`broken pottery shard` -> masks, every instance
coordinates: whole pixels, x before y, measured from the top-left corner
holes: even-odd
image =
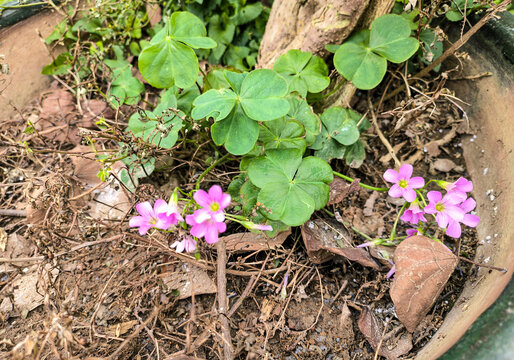
[[[302,226],[301,230],[303,239],[306,247],[307,253],[312,262],[318,264],[328,261],[336,255],[342,256],[350,260],[355,261],[364,266],[370,267],[378,270],[379,266],[373,259],[365,249],[359,248],[355,248],[350,233],[345,229],[343,225],[336,221],[331,219],[317,219],[315,220],[310,220]]]
[[[282,244],[291,233],[289,229],[288,231],[278,233],[274,238],[269,238],[263,233],[255,233],[249,232],[241,233],[237,233],[222,237],[219,239],[225,241],[227,251],[242,252],[249,252],[273,249]]]
[[[409,332],[413,332],[428,312],[441,292],[458,263],[458,259],[445,245],[423,236],[413,236],[402,241],[395,251],[394,258],[396,269],[395,277],[390,290],[390,295],[394,303],[397,316]]]
[[[193,292],[195,295],[216,293],[217,289],[214,282],[205,271],[198,267],[188,263],[183,263],[173,272],[167,273],[161,276],[164,285],[170,290],[176,290],[179,292],[178,299],[184,299],[192,296]]]
[[[378,348],[378,354],[385,357],[390,360],[397,359],[403,355],[408,353],[412,348],[412,335],[408,333],[404,333],[398,340],[395,336],[390,337],[386,340],[383,327],[382,322],[378,320],[372,311],[365,307],[361,313],[358,322],[359,329],[364,335],[372,347],[376,352]],[[383,335],[385,339],[381,339]]]

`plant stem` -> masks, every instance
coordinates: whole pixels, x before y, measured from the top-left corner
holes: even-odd
[[[407,202],[405,202],[399,212],[397,216],[393,225],[393,228],[391,232],[390,238],[390,242],[393,242],[396,232],[397,223],[398,223],[400,217],[407,204]]]
[[[426,200],[425,199],[423,195],[419,190],[415,189],[415,191],[420,197],[425,207],[427,206]]]
[[[231,155],[228,153],[227,153],[212,164],[201,174],[197,181],[195,186],[195,190],[199,190],[201,181],[213,168],[222,163]]]
[[[361,183],[359,183],[360,186],[367,189],[375,191],[387,191],[390,189],[388,188],[382,188],[374,187]],[[350,182],[354,182],[355,180],[347,176],[342,174],[335,171],[333,171],[333,174],[341,178]]]

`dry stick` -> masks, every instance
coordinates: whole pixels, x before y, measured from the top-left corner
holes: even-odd
[[[0,209],[0,216],[20,217],[26,217],[26,210],[7,209]]]
[[[388,318],[384,327],[384,329],[381,336],[380,340],[377,346],[377,348],[374,356],[374,360],[377,360],[378,358],[379,352],[382,345],[387,328],[390,320],[390,318]]]
[[[148,318],[133,332],[130,336],[126,338],[116,351],[106,358],[107,360],[111,359],[115,359],[118,358],[117,356],[122,350],[132,339],[138,335],[140,331],[144,328],[152,321],[155,316],[157,316],[161,308],[159,307],[155,307],[154,310]]]
[[[477,266],[491,269],[499,271],[504,273],[508,272],[506,268],[501,268],[475,262],[471,260],[464,257],[458,256],[459,260],[462,260],[468,262]]]
[[[227,260],[225,240],[221,240],[217,242],[217,286],[218,310],[220,315],[223,344],[224,360],[233,360],[233,349],[230,331],[230,325],[226,314],[228,306],[228,300],[226,294],[226,286],[227,282],[226,275],[226,266]]]
[[[368,93],[368,102],[371,115],[373,124],[378,135],[380,139],[387,149],[390,155],[393,159],[398,168],[401,166],[401,163],[397,157],[393,148],[380,129],[373,109],[373,105],[370,98]]]
[[[439,65],[461,47],[482,27],[490,20],[495,16],[497,12],[505,10],[508,5],[513,1],[511,0],[507,0],[493,7],[491,11],[487,14],[469,30],[437,59],[408,80],[411,81],[417,78],[422,78],[429,74],[433,69]],[[387,95],[383,100],[387,100],[395,96],[405,89],[406,85],[405,84],[400,86]]]

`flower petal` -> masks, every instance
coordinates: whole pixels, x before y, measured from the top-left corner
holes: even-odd
[[[394,198],[401,197],[403,193],[403,189],[397,184],[393,184],[395,185],[392,185],[388,192],[389,195]]]
[[[202,207],[209,207],[213,200],[211,198],[204,190],[198,190],[193,196],[194,200]]]
[[[208,225],[207,221],[206,223],[197,224],[193,225],[190,231],[191,235],[192,235],[198,238],[202,238],[205,235]]]
[[[416,194],[414,190],[412,188],[408,187],[404,189],[403,190],[403,195],[404,199],[408,202],[413,202],[416,198]]]
[[[136,216],[132,218],[131,218],[129,222],[129,226],[132,227],[149,226],[147,218],[142,216]]]
[[[442,196],[441,192],[437,191],[431,191],[427,193],[427,197],[431,203],[437,203],[441,201],[442,197]]]
[[[223,209],[229,206],[231,201],[231,196],[228,194],[223,194],[222,199],[221,197],[220,205],[221,209]]]
[[[217,223],[210,223],[209,226],[206,227],[205,240],[206,242],[210,244],[215,243],[218,241],[218,228],[216,224]]]
[[[217,228],[219,233],[222,233],[226,231],[226,227],[227,228],[225,223],[223,222],[219,223],[217,223]]]
[[[448,224],[449,220],[449,216],[446,214],[442,212],[438,212],[436,216],[436,220],[438,224],[441,228],[446,228]]]
[[[186,215],[186,222],[187,224],[192,226],[196,225],[196,223],[194,215]]]
[[[411,210],[406,210],[402,215],[400,218],[402,221],[406,222],[410,222],[413,216],[413,211]]]
[[[391,169],[387,169],[389,170],[386,170],[383,176],[385,180],[392,183],[396,183],[400,181],[399,173]]]
[[[409,164],[403,164],[400,168],[398,174],[399,172],[400,179],[405,180],[409,179],[412,175],[413,171],[413,166]]]
[[[459,205],[460,208],[466,213],[470,212],[471,211],[476,208],[476,203],[474,199],[470,197]]]
[[[158,214],[162,213],[166,213],[168,210],[168,203],[162,199],[157,199],[153,207],[154,213],[158,218]]]
[[[447,235],[454,238],[459,238],[461,235],[461,227],[459,222],[455,221],[450,221],[447,228],[446,232],[446,236]]]
[[[214,201],[220,203],[221,203],[223,193],[222,188],[218,185],[213,185],[209,190],[209,195],[213,202]]]
[[[159,214],[159,216],[154,226],[156,228],[164,230],[168,229],[171,225],[175,225],[176,224],[176,220],[174,215],[168,216],[164,213],[163,214]],[[175,221],[175,224],[172,223]]]
[[[465,192],[471,192],[473,189],[473,185],[472,181],[468,181],[468,180],[462,177],[461,177],[453,184],[455,184],[458,190]]]
[[[446,205],[444,211],[444,213],[454,220],[459,222],[462,221],[463,217],[465,213],[460,207],[453,205]]]
[[[425,180],[421,177],[412,177],[408,182],[409,186],[415,189],[422,188],[425,184]]]
[[[136,205],[136,208],[140,215],[149,219],[149,220],[153,218],[154,216],[153,208],[149,202],[144,202]]]
[[[200,210],[196,210],[193,215],[196,223],[202,223],[211,219],[212,217],[211,212],[205,209],[198,209]]]
[[[465,214],[463,218],[462,223],[470,227],[476,227],[480,221],[480,219],[477,215],[469,214]]]
[[[436,204],[435,202],[430,202],[424,209],[425,213],[432,214],[433,214],[437,213],[437,209],[435,208]]]
[[[466,194],[458,191],[454,191],[446,194],[443,199],[444,204],[449,204],[454,205],[459,204],[465,200],[466,200]]]
[[[218,211],[214,213],[211,216],[214,221],[220,223],[218,222],[223,222],[225,219],[225,215],[223,211]]]
[[[139,234],[142,236],[146,234],[151,227],[150,225],[143,225],[139,227]]]

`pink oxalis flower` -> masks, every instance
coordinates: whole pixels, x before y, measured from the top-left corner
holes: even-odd
[[[178,205],[178,197],[177,190],[175,190],[172,195],[166,207],[159,209],[163,211],[158,214],[158,217],[164,221],[169,221],[173,225],[177,225],[178,221],[184,222],[184,220],[179,210]]]
[[[424,179],[421,177],[412,177],[413,169],[412,165],[408,164],[403,164],[400,168],[398,172],[392,169],[386,170],[384,174],[384,179],[389,182],[394,183],[391,187],[388,192],[390,196],[395,198],[399,197],[403,197],[407,202],[413,202],[416,198],[416,194],[414,189],[418,189],[423,187],[425,183]]]
[[[231,196],[222,192],[221,186],[215,185],[210,188],[208,193],[202,190],[197,191],[194,195],[194,199],[202,208],[196,211],[191,215],[186,215],[186,223],[192,226],[191,231],[191,235],[200,238],[204,237],[207,243],[216,243],[218,240],[218,234],[223,233],[226,229],[224,209],[231,203]]]
[[[461,227],[460,223],[462,223],[468,226],[473,228],[477,226],[480,220],[479,216],[472,214],[468,213],[473,210],[476,206],[476,202],[473,198],[469,198],[459,205],[459,207],[464,213],[462,220],[460,222],[453,219],[450,219],[448,225],[446,233],[447,235],[458,239],[461,235]]]
[[[443,197],[440,191],[431,191],[426,195],[430,202],[424,209],[425,212],[429,214],[436,214],[436,221],[441,228],[447,229],[447,235],[453,237],[460,237],[460,230],[458,236],[455,228],[453,222],[461,222],[464,218],[465,211],[458,205],[466,198],[458,193],[448,193]],[[452,227],[448,229],[447,228],[451,220],[452,222]]]
[[[461,176],[458,180],[452,183],[449,183],[445,181],[438,181],[439,185],[449,193],[457,193],[462,196],[466,198],[466,193],[470,193],[473,189],[473,185],[472,181],[470,181],[462,177]]]
[[[169,228],[172,224],[172,219],[168,217],[160,218],[159,214],[165,213],[168,206],[165,200],[159,199],[154,203],[153,209],[149,202],[143,202],[136,205],[136,208],[140,216],[136,216],[130,219],[129,224],[130,227],[139,227],[139,235],[145,235],[151,227],[156,228],[164,230]]]
[[[187,235],[182,239],[184,240],[180,241],[176,241],[169,247],[177,249],[176,250],[176,252],[181,253],[184,251],[188,252],[192,252],[196,250],[196,248],[197,242],[191,236]]]
[[[418,224],[420,220],[424,222],[428,221],[426,220],[424,216],[425,212],[420,208],[418,203],[419,202],[415,201],[411,203],[409,207],[400,218],[402,220],[409,223],[417,225]]]

